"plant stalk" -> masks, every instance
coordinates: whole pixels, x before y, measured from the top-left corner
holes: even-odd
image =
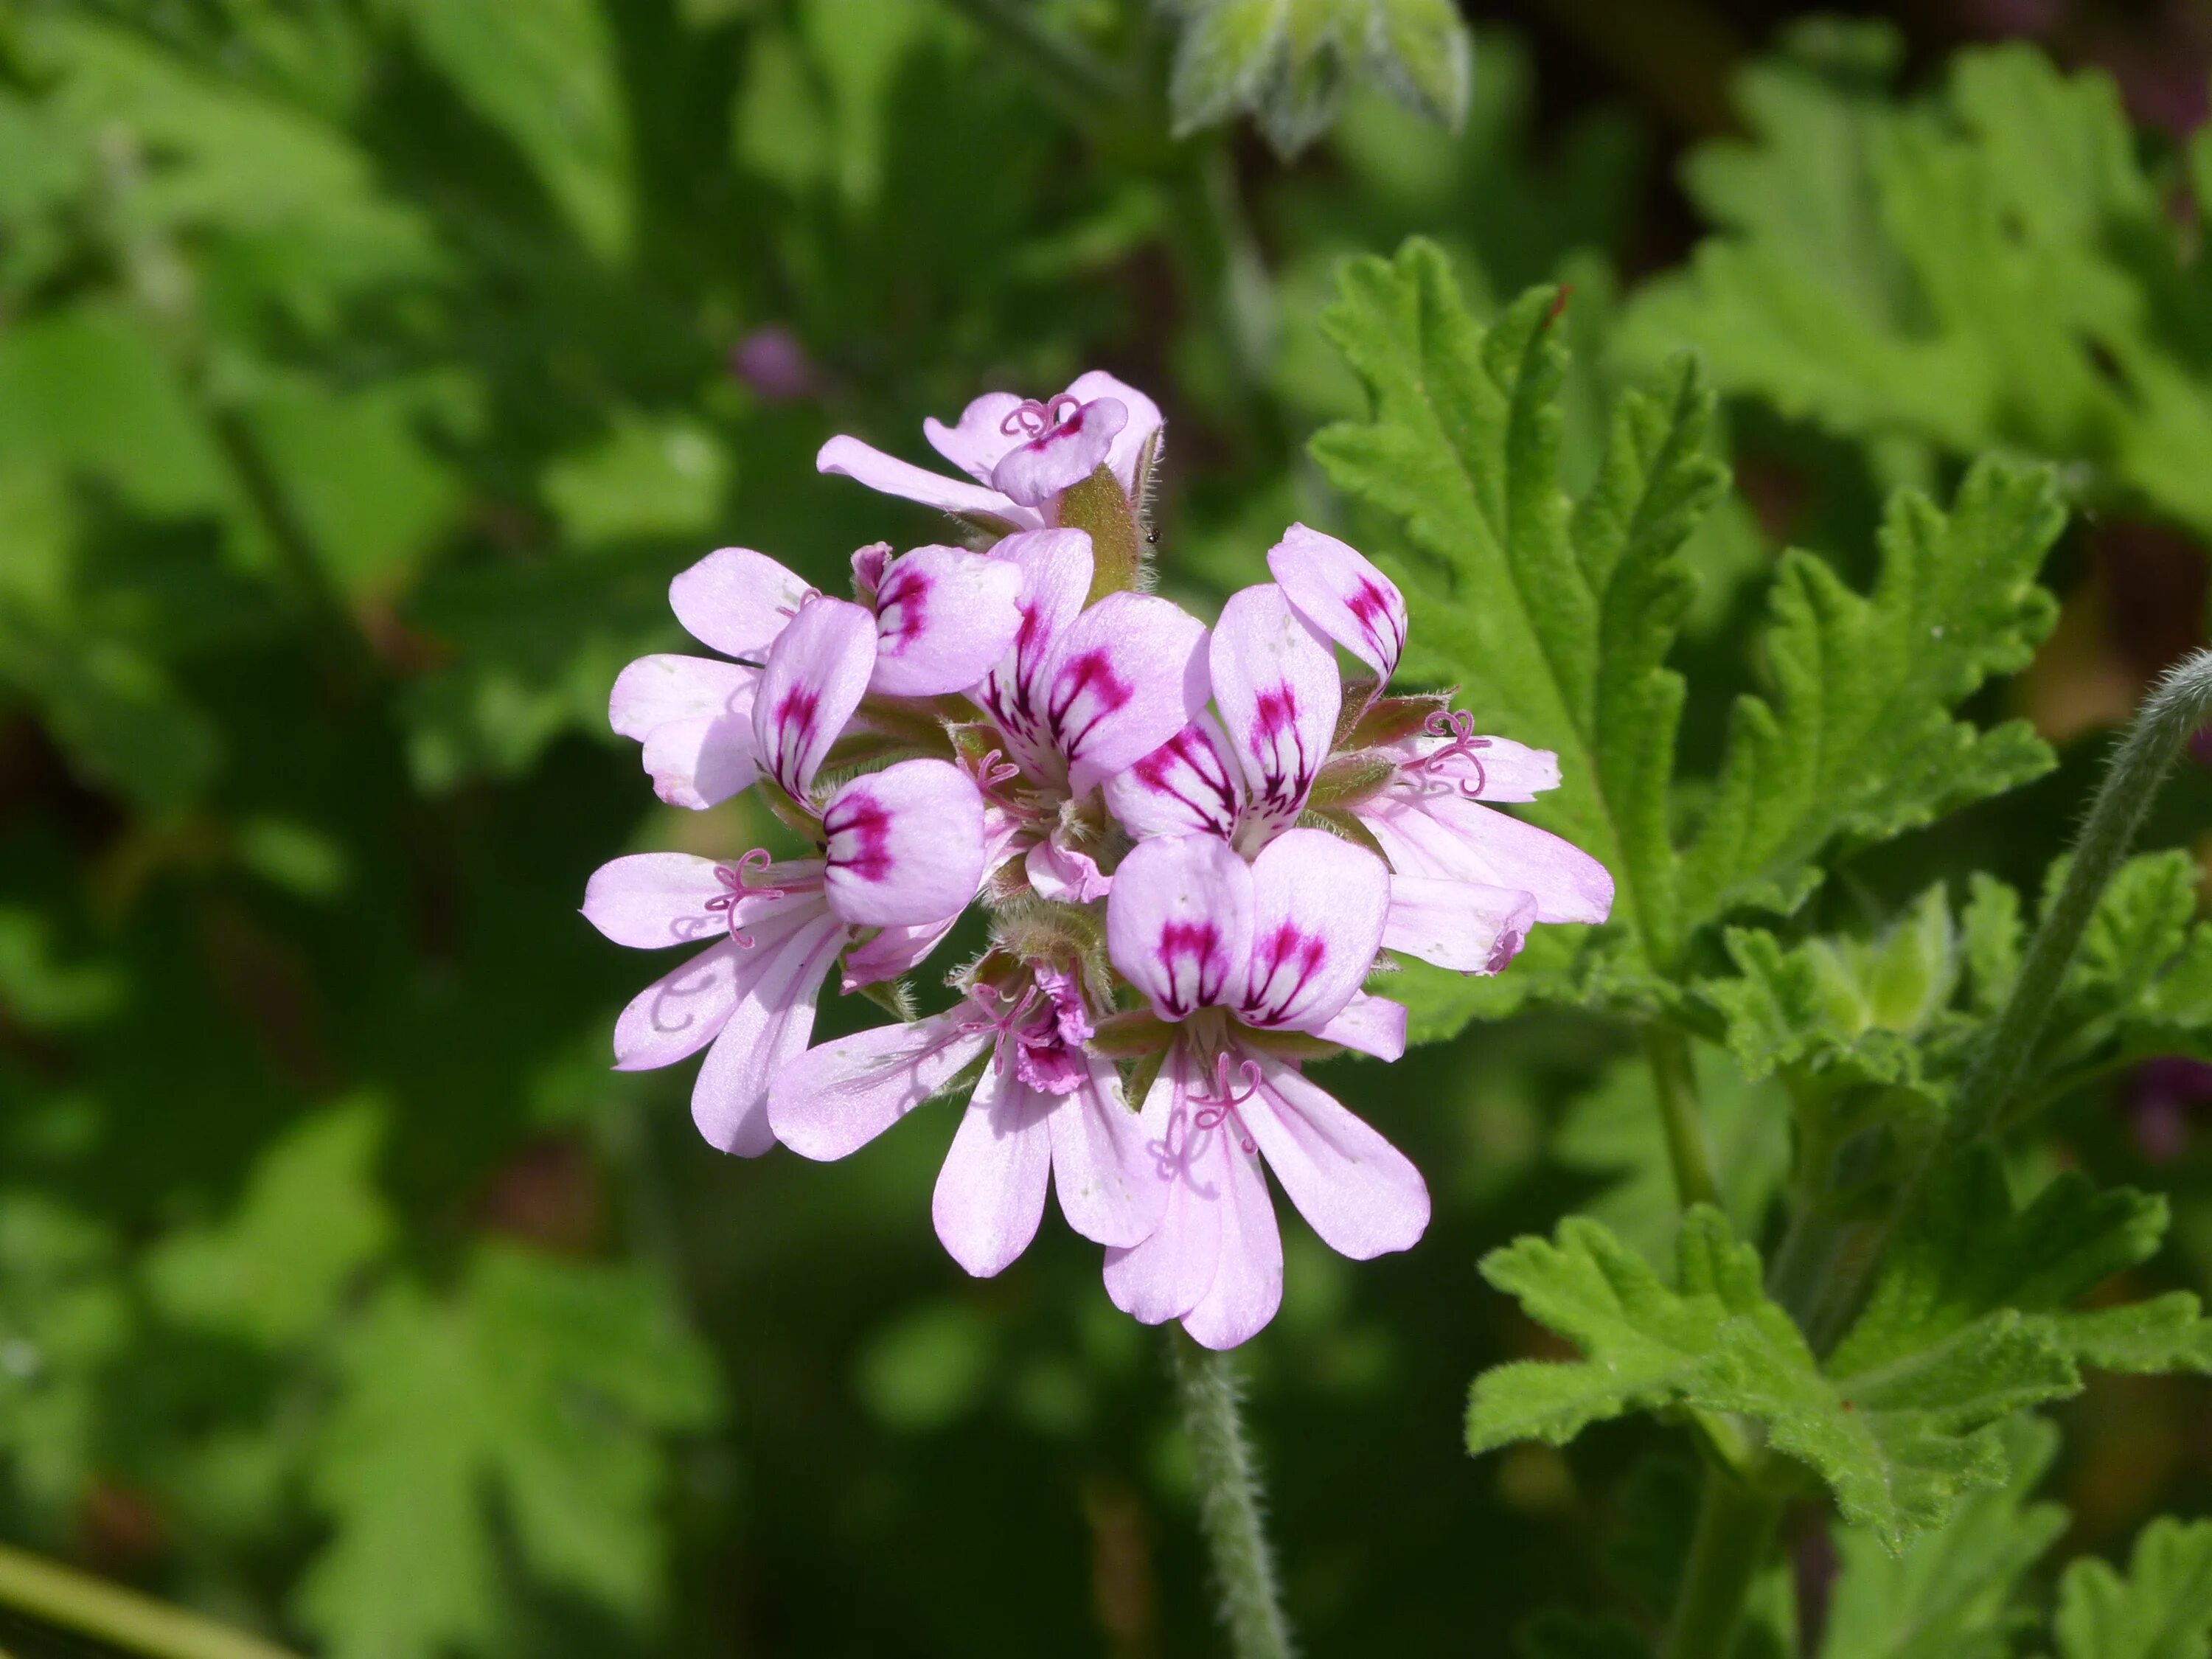
[[[33,1554],[0,1545],[0,1603],[33,1619],[149,1659],[297,1659],[289,1650]]]
[[[1178,1328],[1171,1330],[1171,1349],[1177,1396],[1198,1480],[1201,1518],[1221,1601],[1220,1613],[1235,1659],[1288,1659],[1292,1647],[1263,1520],[1263,1493],[1240,1418],[1242,1387],[1232,1356],[1203,1349]]]
[[[1031,0],[946,0],[954,9],[964,14],[988,36],[1001,41],[1031,66],[1085,102],[1109,106],[1126,102],[1133,94],[1130,81],[1122,72],[1098,58],[1085,44],[1038,21]]]
[[[1679,1204],[1685,1209],[1695,1205],[1719,1205],[1720,1193],[1712,1155],[1698,1102],[1689,1039],[1680,1032],[1653,1023],[1644,1028],[1644,1041],[1653,1078]]]
[[[1747,1594],[1780,1519],[1781,1502],[1711,1469],[1706,1476],[1683,1583],[1658,1659],[1729,1659],[1741,1627]]]

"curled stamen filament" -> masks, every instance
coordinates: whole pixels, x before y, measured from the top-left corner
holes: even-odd
[[[1057,429],[1081,408],[1080,400],[1064,392],[1047,402],[1031,399],[1023,402],[1007,415],[1000,426],[1003,436],[1026,436],[1034,440]]]
[[[1490,746],[1491,738],[1473,735],[1474,716],[1469,711],[1455,709],[1433,712],[1424,722],[1424,731],[1431,736],[1452,739],[1446,745],[1420,760],[1417,769],[1431,775],[1455,759],[1464,758],[1474,769],[1474,778],[1441,781],[1433,787],[1445,789],[1455,787],[1468,799],[1479,799],[1486,789],[1486,772],[1476,750]]]
[[[1261,1068],[1256,1061],[1246,1059],[1238,1064],[1237,1071],[1244,1086],[1239,1092],[1230,1081],[1230,1056],[1224,1053],[1216,1055],[1212,1096],[1192,1095],[1190,1103],[1198,1109],[1191,1118],[1194,1130],[1207,1132],[1228,1121],[1235,1122],[1241,1147],[1248,1154],[1257,1152],[1256,1146],[1235,1109],[1256,1096],[1261,1081]]]
[[[1000,787],[1019,775],[1020,767],[1003,758],[1003,750],[994,748],[970,766],[971,775],[980,791],[987,794],[995,794]]]
[[[978,1002],[997,1002],[1000,1012],[963,1020],[957,1028],[963,1033],[970,1034],[990,1030],[1007,1031],[1018,1025],[1042,994],[1034,983],[1019,988],[984,985],[975,987],[969,994]],[[1003,1066],[1003,1054],[994,1061]]]
[[[749,877],[756,872],[764,872],[774,862],[767,849],[756,848],[744,854],[734,865],[719,864],[714,866],[715,878],[726,890],[705,901],[707,911],[723,914],[732,940],[741,949],[751,949],[755,942],[753,937],[738,928],[738,907],[747,899],[773,901],[785,896],[782,888],[750,885]]]

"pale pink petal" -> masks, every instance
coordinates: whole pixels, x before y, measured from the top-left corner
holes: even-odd
[[[852,437],[841,435],[829,441],[817,453],[817,471],[848,477],[875,490],[963,516],[1004,522],[1016,530],[1042,528],[1044,520],[1035,509],[1017,503],[998,490],[939,475],[890,456]]]
[[[1243,770],[1248,788],[1247,813],[1273,827],[1294,823],[1332,744],[1341,702],[1341,684],[1334,655],[1324,638],[1289,603],[1279,587],[1269,583],[1243,589],[1228,599],[1212,636],[1209,653],[1212,688],[1231,746]]]
[[[943,1091],[958,1073],[991,1045],[994,1034],[966,1003],[949,1012],[915,1022],[886,1025],[837,1039],[809,1050],[784,1066],[770,1083],[768,1114],[776,1139],[800,1155],[817,1160],[840,1159],[872,1140],[908,1114]]]
[[[1056,902],[1086,904],[1109,895],[1112,883],[1088,853],[1062,845],[1057,839],[1048,839],[1031,848],[1024,857],[1024,871],[1030,885],[1039,896]]]
[[[1256,1156],[1246,1150],[1235,1119],[1218,1128],[1199,1132],[1208,1146],[1193,1157],[1186,1180],[1201,1191],[1209,1187],[1218,1193],[1212,1206],[1221,1213],[1214,1275],[1205,1294],[1182,1317],[1183,1328],[1200,1345],[1218,1351],[1235,1347],[1255,1334],[1271,1321],[1280,1304],[1283,1281],[1283,1253],[1273,1205]]]
[[[805,800],[821,764],[861,701],[877,659],[875,620],[864,607],[836,599],[818,598],[805,605],[774,644],[760,678],[754,706],[755,735],[761,766],[795,799]]]
[[[1164,422],[1158,404],[1149,396],[1103,371],[1093,370],[1082,374],[1066,388],[1066,394],[1085,404],[1107,398],[1121,403],[1126,412],[1126,422],[1115,437],[1106,459],[1125,490],[1134,496],[1139,485],[1139,467],[1146,462],[1148,445],[1151,460],[1156,463],[1164,445],[1160,436]]]
[[[814,591],[812,586],[772,558],[750,549],[720,549],[674,577],[670,588],[671,605],[679,622],[696,639],[724,654],[757,661]]]
[[[1417,758],[1408,768],[1408,784],[1437,794],[1455,790],[1468,799],[1522,803],[1559,786],[1560,777],[1556,752],[1532,749],[1501,737],[1477,737],[1466,747],[1441,735],[1424,733],[1406,747]]]
[[[1509,963],[1537,917],[1536,900],[1526,891],[1440,878],[1394,874],[1390,883],[1390,902],[1382,941],[1382,947],[1464,973],[1494,974]]]
[[[617,1071],[653,1070],[684,1060],[712,1041],[721,1032],[738,997],[738,979],[746,952],[726,937],[652,984],[630,1001],[617,1019],[613,1039]]]
[[[643,744],[641,758],[659,798],[666,804],[698,811],[712,806],[747,789],[758,777],[750,710],[741,714],[666,722],[654,728]]]
[[[990,482],[994,489],[1014,501],[1038,510],[1053,506],[1062,491],[1091,476],[1108,458],[1115,437],[1127,426],[1127,408],[1115,398],[1101,398],[1067,410],[1049,430],[1015,443],[994,465]]]
[[[1316,828],[1290,829],[1261,851],[1251,867],[1255,908],[1249,968],[1233,994],[1239,1018],[1256,1026],[1313,1031],[1324,1025],[1342,1009],[1372,969],[1389,903],[1389,872],[1374,854]]]
[[[1394,674],[1402,653],[1407,630],[1407,611],[1401,592],[1381,570],[1346,543],[1295,523],[1267,556],[1270,572],[1298,611],[1330,638],[1373,669],[1386,681]]]
[[[1039,782],[1059,783],[1065,774],[1052,750],[1044,713],[1045,681],[1061,635],[1083,610],[1094,573],[1093,549],[1087,532],[1058,529],[1009,535],[996,544],[992,556],[1016,565],[1023,574],[1017,598],[1018,621],[1015,642],[973,695],[1011,745],[1012,756]]]
[[[1443,877],[1529,893],[1535,898],[1538,922],[1598,922],[1608,915],[1613,891],[1613,878],[1598,861],[1556,836],[1450,793],[1414,797],[1394,789],[1353,809],[1399,873]]]
[[[1128,854],[1115,872],[1107,918],[1108,950],[1112,964],[1164,1019],[1181,1020],[1199,1007],[1221,1003],[1242,991],[1252,947],[1255,908],[1254,872],[1226,842],[1212,836],[1162,836],[1141,842]]]
[[[1410,1248],[1425,1232],[1431,1211],[1425,1185],[1415,1166],[1371,1127],[1292,1067],[1262,1055],[1259,1091],[1238,1108],[1243,1121],[1284,1190],[1322,1239],[1343,1255],[1360,1260]]]
[[[984,869],[983,801],[971,777],[947,762],[927,758],[905,761],[852,780],[836,791],[823,810],[822,823],[826,840],[824,884],[831,908],[846,921],[860,926],[915,926],[937,922],[963,909],[975,893]]]
[[[1005,430],[1006,422],[1025,400],[1011,392],[995,392],[982,394],[968,404],[956,426],[948,427],[933,417],[924,419],[924,435],[941,456],[987,486],[998,460],[1018,441]]]
[[[849,557],[855,599],[872,609],[876,608],[880,585],[893,556],[891,544],[880,541],[857,549]]]
[[[1202,1188],[1185,1164],[1189,1121],[1196,1110],[1188,1104],[1192,1068],[1180,1043],[1166,1061],[1149,1093],[1142,1119],[1155,1179],[1164,1189],[1158,1224],[1140,1243],[1130,1247],[1108,1247],[1103,1278],[1110,1299],[1117,1308],[1147,1325],[1179,1318],[1199,1303],[1214,1279],[1222,1224],[1218,1186]]]
[[[884,568],[877,587],[878,654],[871,689],[890,696],[925,697],[966,690],[981,680],[1013,645],[1021,619],[1016,599],[1024,580],[1021,570],[1001,557],[947,546],[915,548]]]
[[[805,1054],[811,1037],[821,984],[849,934],[843,923],[817,908],[811,918],[784,936],[771,937],[761,930],[754,950],[744,953],[750,973],[740,975],[740,995],[695,1083],[691,1103],[695,1123],[708,1143],[732,1155],[754,1158],[768,1151],[775,1142],[767,1108],[770,1086],[781,1070]]]
[[[1226,837],[1234,834],[1245,797],[1241,770],[1231,757],[1227,738],[1211,712],[1204,711],[1158,749],[1107,781],[1103,795],[1109,814],[1135,839],[1175,834],[1210,833]]]
[[[1067,765],[1069,791],[1076,799],[1157,749],[1193,719],[1207,701],[1206,630],[1201,623],[1167,599],[1131,592],[1116,592],[1082,612],[1062,633],[1043,687],[1042,709],[1054,746]]]
[[[675,654],[657,654],[634,660],[618,674],[610,697],[610,724],[617,733],[641,741],[665,723],[731,716],[750,720],[759,670],[715,659]]]
[[[895,978],[908,971],[932,953],[959,921],[959,911],[939,921],[921,925],[886,927],[846,954],[842,989],[848,994],[866,985]],[[986,809],[982,869],[986,879],[1005,856],[1020,826],[1006,815]]]
[[[727,915],[708,909],[709,902],[729,897],[733,889],[718,872],[723,868],[714,860],[682,854],[663,853],[625,856],[602,866],[590,878],[581,914],[611,941],[634,948],[656,948],[708,941],[728,933]]]
[[[975,1277],[994,1277],[1017,1259],[1034,1237],[1042,1215],[1052,1164],[1052,1139],[1048,1122],[1054,1101],[1022,1084],[1011,1069],[987,1065],[963,1116],[939,1173],[933,1200],[933,1218],[939,1237],[957,1264]]]
[[[1402,1057],[1407,1048],[1407,1011],[1401,1004],[1363,992],[1356,993],[1341,1011],[1312,1034],[1317,1037],[1392,1063]]]
[[[1146,1238],[1159,1224],[1167,1195],[1145,1121],[1125,1103],[1117,1074],[1110,1062],[1086,1054],[1087,1084],[1058,1100],[1049,1118],[1054,1182],[1062,1212],[1073,1230],[1094,1242],[1110,1246],[1133,1246]]]

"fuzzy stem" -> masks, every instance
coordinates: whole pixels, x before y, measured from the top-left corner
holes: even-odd
[[[1698,1204],[1719,1205],[1721,1199],[1713,1159],[1700,1110],[1689,1042],[1682,1033],[1655,1024],[1644,1027],[1644,1038],[1647,1058],[1650,1066],[1679,1203],[1685,1209]]]
[[[2079,835],[2062,888],[2035,931],[2008,1002],[1963,1082],[1952,1115],[1948,1141],[1954,1149],[1991,1133],[2021,1083],[2080,941],[2106,888],[2126,855],[2170,768],[2193,732],[2212,718],[2212,650],[2200,650],[2167,672],[2145,700],[2112,757]]]
[[[1201,1526],[1206,1538],[1221,1600],[1220,1610],[1236,1659],[1287,1659],[1292,1648],[1262,1517],[1263,1493],[1239,1417],[1242,1388],[1231,1355],[1206,1351],[1177,1328],[1171,1331],[1171,1352],[1178,1400],[1199,1483]]]
[[[44,1623],[88,1637],[108,1646],[154,1659],[296,1659],[288,1650],[35,1555],[0,1546],[0,1604]]]
[[[1734,1650],[1747,1595],[1780,1518],[1781,1503],[1716,1471],[1708,1471],[1681,1589],[1659,1659],[1725,1659]]]

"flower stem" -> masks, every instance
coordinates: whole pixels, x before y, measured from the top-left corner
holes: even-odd
[[[2124,859],[2165,778],[2193,732],[2212,719],[2212,650],[2200,650],[2170,670],[2146,698],[2112,757],[2078,836],[2064,881],[2035,932],[2007,1003],[1963,1082],[1951,1116],[1950,1147],[1954,1149],[1994,1131],[2033,1060],[2035,1047],[2086,927],[2109,881]]]
[[[1206,1351],[1176,1328],[1171,1333],[1171,1350],[1177,1395],[1199,1483],[1201,1526],[1206,1539],[1221,1600],[1221,1613],[1236,1659],[1287,1659],[1292,1648],[1262,1517],[1263,1495],[1239,1415],[1242,1388],[1231,1355]]]
[[[1720,1194],[1711,1153],[1699,1105],[1688,1038],[1678,1031],[1654,1024],[1644,1027],[1644,1044],[1653,1078],[1679,1203],[1685,1209],[1698,1204],[1718,1205]]]
[[[86,1636],[113,1648],[155,1659],[296,1659],[288,1650],[33,1554],[0,1546],[0,1604],[45,1623]]]
[[[1748,1591],[1779,1521],[1780,1502],[1715,1470],[1708,1470],[1681,1589],[1660,1653],[1660,1659],[1729,1659],[1741,1626]]]

